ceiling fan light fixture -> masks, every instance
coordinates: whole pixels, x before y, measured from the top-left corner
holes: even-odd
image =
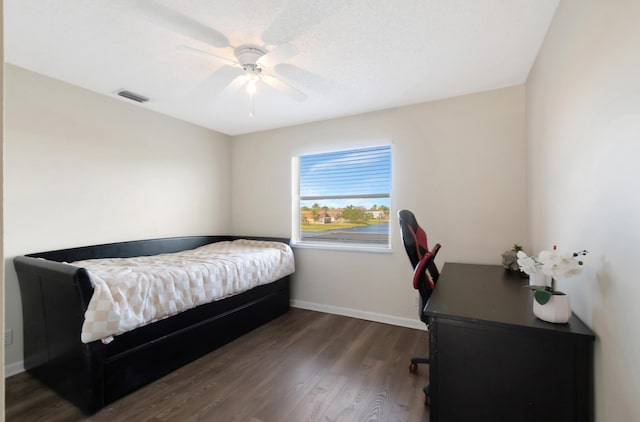
[[[260,78],[261,67],[256,66],[252,66],[246,65],[242,68],[245,70],[245,76],[247,81],[246,85],[246,89],[249,94],[252,95],[256,92],[257,88],[257,83]]]
[[[248,79],[248,81],[246,87],[247,92],[251,95],[255,94],[256,90],[257,90],[256,83],[254,79]]]

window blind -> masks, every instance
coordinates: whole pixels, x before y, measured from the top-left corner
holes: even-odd
[[[389,198],[390,192],[391,146],[379,147],[303,156],[300,157],[300,200],[364,198]]]

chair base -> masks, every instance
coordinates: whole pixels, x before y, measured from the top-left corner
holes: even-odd
[[[430,363],[430,359],[428,357],[424,357],[419,356],[415,357],[412,357],[411,359],[411,363],[420,364],[428,364]]]
[[[426,357],[413,357],[410,364],[409,369],[411,373],[417,374],[418,364],[430,364],[430,359]],[[425,406],[429,406],[430,402],[430,385],[428,382],[423,388],[424,397],[423,399]]]
[[[430,405],[430,384],[428,383],[423,387],[424,399],[423,398],[425,407]]]
[[[410,373],[414,374],[417,373],[418,369],[418,364],[429,364],[430,362],[429,358],[423,357],[413,357],[412,359],[411,357],[411,362],[409,368]]]

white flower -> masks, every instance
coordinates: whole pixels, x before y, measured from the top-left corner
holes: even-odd
[[[581,273],[581,268],[582,262],[574,258],[582,255],[586,255],[587,251],[583,251],[576,253],[561,253],[554,249],[550,251],[541,251],[538,257],[530,257],[520,250],[518,253],[518,264],[522,271],[530,275],[541,273],[550,276],[554,279],[570,277]]]
[[[539,263],[532,257],[527,256],[523,251],[518,251],[517,255],[518,259],[517,262],[521,270],[522,271],[529,275],[534,275],[539,273]]]
[[[567,277],[567,274],[574,275],[574,271],[578,266],[578,262],[573,258],[573,254],[569,253],[560,253],[554,250],[552,251],[542,251],[539,255],[539,260],[542,264],[542,273],[557,279],[563,277]]]

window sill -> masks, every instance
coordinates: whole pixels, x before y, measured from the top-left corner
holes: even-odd
[[[389,246],[373,246],[361,244],[350,244],[346,245],[332,244],[325,244],[313,242],[292,242],[291,245],[293,248],[310,249],[332,250],[341,251],[366,252],[373,253],[392,253],[392,248]]]

